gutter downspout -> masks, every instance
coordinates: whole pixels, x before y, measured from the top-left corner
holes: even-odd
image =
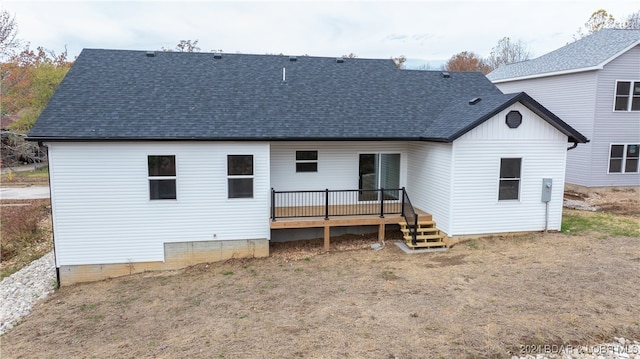
[[[578,142],[573,142],[573,145],[571,147],[567,148],[567,151],[569,151],[576,148],[578,146]]]

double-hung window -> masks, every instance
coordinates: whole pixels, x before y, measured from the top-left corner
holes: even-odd
[[[296,151],[296,172],[318,172],[318,151]]]
[[[639,168],[640,150],[640,144],[612,144],[610,148],[609,165],[609,173],[637,173]]]
[[[614,111],[640,111],[640,81],[616,81],[616,87],[614,105]]]
[[[227,155],[228,173],[228,198],[253,198],[253,177],[254,173],[253,164],[253,155]]]
[[[521,166],[522,158],[501,158],[500,169],[499,189],[498,200],[519,200],[519,194],[521,175]]]
[[[176,166],[175,155],[148,155],[148,174],[150,197],[151,200],[155,200],[176,199]]]

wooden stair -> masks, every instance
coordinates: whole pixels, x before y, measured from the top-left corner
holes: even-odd
[[[403,237],[408,248],[413,249],[436,248],[448,248],[444,241],[445,235],[440,232],[434,221],[419,221],[416,231],[416,239],[414,243],[409,227],[406,222],[399,222],[400,228],[403,234]]]

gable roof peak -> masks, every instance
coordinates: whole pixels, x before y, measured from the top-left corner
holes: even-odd
[[[488,74],[488,78],[495,83],[510,81],[529,78],[543,77],[576,72],[588,71],[601,69],[608,63],[634,47],[640,45],[640,30],[628,29],[603,29],[537,58],[521,62],[504,65]]]

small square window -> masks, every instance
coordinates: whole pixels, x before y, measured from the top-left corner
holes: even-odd
[[[228,176],[237,175],[253,175],[253,155],[228,155]]]
[[[296,172],[318,172],[318,151],[296,151]]]
[[[176,179],[164,179],[162,180],[150,180],[150,198],[155,200],[156,199],[176,199]]]
[[[253,178],[228,178],[228,198],[253,198]]]

